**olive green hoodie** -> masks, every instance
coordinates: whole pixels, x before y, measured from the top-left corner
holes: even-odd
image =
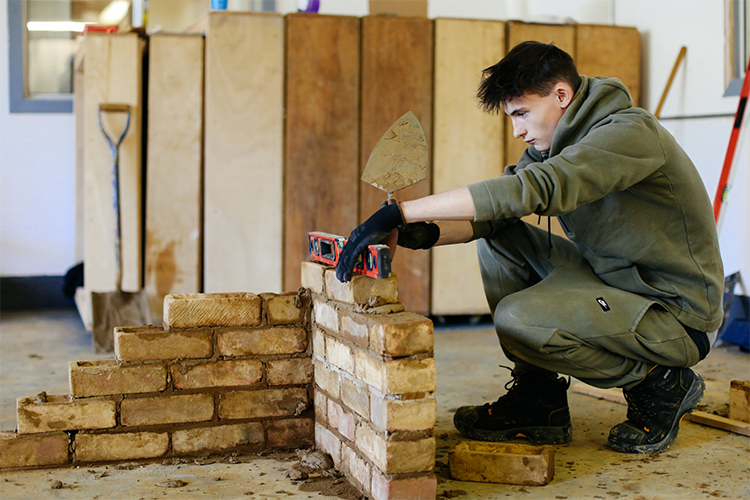
[[[717,330],[722,320],[723,269],[710,201],[698,172],[687,155],[653,115],[634,106],[628,92],[618,79],[582,77],[582,83],[556,128],[548,155],[529,146],[517,164],[507,167],[503,176],[469,185],[476,210],[474,236],[490,238],[510,220],[530,214],[557,216],[569,239],[574,242],[600,278],[611,286],[650,298],[662,304],[684,325],[703,332]]]

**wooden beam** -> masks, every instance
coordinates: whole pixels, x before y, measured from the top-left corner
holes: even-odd
[[[436,19],[435,24],[435,50],[433,190],[438,193],[502,175],[504,165],[504,120],[502,116],[483,113],[477,105],[476,92],[483,69],[497,63],[505,55],[505,23],[498,21],[485,21],[450,19]],[[431,295],[431,313],[438,315],[469,314],[485,314],[489,312],[483,289],[476,251],[476,243],[438,247],[432,250]]]
[[[147,149],[147,193],[145,263],[145,284],[153,318],[161,318],[163,301],[166,294],[195,293],[201,291],[203,115],[204,41],[202,35],[174,35],[155,33],[150,37],[148,138]]]
[[[307,233],[311,231],[323,231],[347,237],[358,224],[360,93],[360,19],[356,17],[328,16],[313,14],[291,14],[286,16],[287,28],[286,96],[285,199],[285,269],[284,290],[295,290],[301,286],[301,262],[309,258]]]
[[[372,150],[384,133],[394,122],[408,111],[412,111],[421,122],[430,148],[432,135],[433,43],[433,22],[427,19],[380,16],[370,16],[362,18],[362,109],[360,173],[363,171]],[[399,277],[400,299],[407,310],[423,314],[430,314],[430,252],[399,248],[393,263],[393,270]],[[386,194],[375,187],[361,183],[361,196],[359,210],[361,222],[374,213],[386,198]],[[427,179],[397,193],[396,198],[401,201],[422,197],[431,194],[432,168],[428,165]]]
[[[282,288],[283,166],[283,126],[284,28],[282,15],[216,11],[209,14],[209,27],[206,42],[204,221],[204,292],[280,292]]]

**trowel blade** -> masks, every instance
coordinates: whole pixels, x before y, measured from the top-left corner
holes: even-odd
[[[426,178],[427,164],[427,145],[423,129],[419,121],[413,113],[409,111],[395,122],[385,133],[374,148],[369,158],[361,178],[364,182],[368,183],[390,194],[416,183]]]

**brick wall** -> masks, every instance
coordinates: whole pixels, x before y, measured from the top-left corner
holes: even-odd
[[[436,494],[434,429],[436,420],[435,384],[436,379],[431,320],[406,311],[398,301],[398,283],[395,277],[377,280],[358,275],[344,285],[335,278],[334,268],[313,262],[302,263],[302,288],[299,293],[263,294],[242,293],[169,295],[164,301],[164,326],[123,327],[115,329],[115,360],[70,362],[70,394],[18,399],[17,431],[0,432],[0,468],[52,466],[89,462],[145,459],[234,450],[247,451],[315,446],[331,455],[337,468],[366,495],[376,500],[411,500],[434,499]]]
[[[315,378],[314,400],[315,410],[315,441],[317,446],[331,455],[335,464],[363,493],[376,500],[411,500],[434,499],[436,495],[434,426],[436,422],[436,402],[433,394],[436,384],[432,322],[424,316],[404,311],[398,300],[398,284],[396,278],[377,280],[355,275],[350,283],[342,284],[335,279],[335,269],[313,262],[303,262],[302,285],[311,291],[313,310],[312,337]]]

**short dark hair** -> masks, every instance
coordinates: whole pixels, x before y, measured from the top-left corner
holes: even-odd
[[[516,45],[496,64],[483,70],[482,77],[477,93],[480,106],[487,112],[500,112],[504,103],[527,94],[546,96],[553,90],[555,84],[561,81],[568,83],[575,93],[580,85],[581,79],[571,55],[552,44],[547,44],[535,41],[527,41]]]

